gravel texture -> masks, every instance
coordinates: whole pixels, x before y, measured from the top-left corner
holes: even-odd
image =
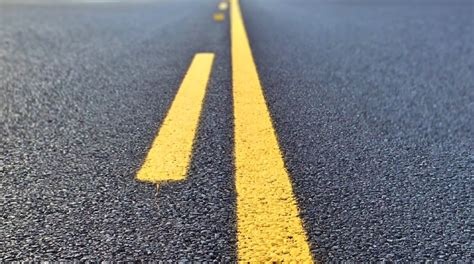
[[[228,23],[214,23],[212,15],[216,8],[216,1],[163,1],[148,4],[8,5],[0,6],[0,107],[1,113],[0,146],[0,257],[1,261],[18,260],[183,260],[231,262],[235,258],[235,244],[234,189],[232,171],[232,128]],[[157,194],[155,186],[134,181],[134,177],[188,67],[196,52],[216,52],[216,58],[205,104],[190,175],[187,181],[162,186]]]
[[[145,260],[234,262],[236,258],[236,227],[233,163],[233,132],[228,20],[218,24],[211,19],[219,1],[164,0],[159,2],[82,4],[26,4],[0,3],[0,244],[0,260]],[[474,161],[474,48],[473,1],[423,0],[346,0],[324,1],[242,0],[242,9],[257,66],[311,244],[313,255],[322,262],[396,260],[404,262],[434,260],[474,262],[472,219]],[[196,52],[215,52],[217,56],[209,85],[189,175],[186,181],[161,186],[159,192],[152,185],[135,182],[134,177],[193,57]]]
[[[472,220],[474,161],[474,26],[472,1],[324,1],[243,0],[242,6],[253,51],[289,170],[293,177],[295,191],[316,258],[324,262],[337,262],[348,260],[359,262],[386,260],[408,262],[434,260],[470,262],[474,260]]]

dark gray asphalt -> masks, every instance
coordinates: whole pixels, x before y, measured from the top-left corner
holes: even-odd
[[[211,19],[219,1],[166,0],[148,3],[56,4],[4,4],[0,1],[0,260],[202,260],[232,262],[236,261],[235,200],[232,148],[232,109],[228,20],[218,24]],[[315,257],[323,262],[349,260],[357,261],[398,260],[406,262],[425,260],[474,261],[473,219],[472,215],[474,163],[474,6],[472,1],[339,0],[335,1],[242,0],[242,8],[255,58]],[[206,99],[189,178],[183,182],[162,186],[157,194],[154,186],[137,182],[133,179],[195,53],[204,51],[217,53]]]
[[[0,39],[1,135],[0,260],[213,260],[229,262],[235,259],[235,237],[234,188],[232,174],[232,134],[229,45],[228,25],[211,20],[218,2],[173,1],[150,4],[101,4],[30,6],[1,6]],[[204,51],[215,52],[217,56],[208,90],[192,173],[186,182],[161,187],[158,197],[154,186],[136,182],[134,177],[195,53]]]
[[[307,1],[259,0],[243,2],[243,10],[253,51],[281,143],[311,241],[313,253],[322,261],[336,261],[399,260],[406,262],[429,260],[443,260],[469,262],[474,260],[473,230],[474,124],[474,2],[434,1],[340,1],[333,4]]]

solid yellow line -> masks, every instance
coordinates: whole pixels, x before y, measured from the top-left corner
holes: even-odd
[[[238,260],[244,262],[280,261],[299,262],[313,262],[304,228],[300,219],[297,204],[293,195],[292,186],[284,164],[269,112],[267,107],[247,36],[239,5],[238,0],[231,0],[231,31],[234,111],[235,123],[235,149],[238,231]]]
[[[155,183],[162,181],[175,180],[181,180],[185,178],[191,157],[192,150],[206,89],[212,66],[214,54],[210,53],[200,53],[196,54],[190,67],[184,78],[166,117],[155,139],[141,168],[137,173],[136,180]]]

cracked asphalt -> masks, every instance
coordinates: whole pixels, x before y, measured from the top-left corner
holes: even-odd
[[[0,261],[33,260],[126,261],[139,260],[236,262],[238,258],[236,231],[236,195],[234,178],[233,111],[229,19],[219,23],[211,19],[220,1],[169,0],[130,2],[31,1],[18,3],[0,0]],[[474,262],[473,224],[474,132],[474,2],[467,0],[382,0],[293,1],[275,0],[241,0],[242,11],[255,61],[314,258],[320,262],[421,261]],[[187,180],[159,186],[137,182],[134,178],[141,165],[193,57],[198,52],[216,53]]]

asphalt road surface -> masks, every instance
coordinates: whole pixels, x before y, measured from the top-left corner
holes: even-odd
[[[149,260],[234,262],[239,259],[234,158],[234,130],[230,19],[226,9],[224,22],[213,21],[213,14],[218,11],[219,0],[103,1],[0,1],[0,260]],[[321,262],[398,260],[405,262],[434,260],[474,262],[473,216],[474,138],[474,7],[473,1],[427,0],[337,0],[333,1],[287,0],[241,0],[241,9],[256,65],[313,257]],[[195,54],[212,51],[215,55],[187,179],[157,186],[134,180],[162,123]]]

